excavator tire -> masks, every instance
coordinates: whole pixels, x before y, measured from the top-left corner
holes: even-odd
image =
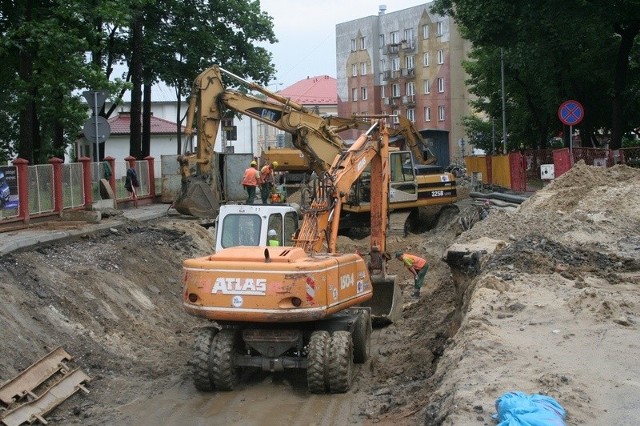
[[[192,360],[192,371],[194,383],[197,390],[206,392],[215,390],[212,380],[211,369],[211,359],[210,355],[211,351],[211,344],[213,339],[217,332],[217,329],[213,328],[203,328],[199,330],[196,340],[195,349]]]
[[[239,380],[240,369],[235,364],[234,360],[237,344],[238,335],[235,329],[223,329],[215,335],[212,342],[211,361],[212,381],[215,389],[223,391],[230,391],[234,389]]]
[[[350,389],[352,380],[353,370],[353,343],[351,333],[347,331],[337,331],[332,334],[329,355],[329,386],[331,393],[345,393]]]
[[[363,309],[359,311],[359,312],[352,335],[354,354],[354,362],[360,364],[366,362],[370,355],[370,338],[372,330],[371,316],[369,310]]]
[[[329,332],[321,330],[313,332],[310,337],[308,351],[307,378],[309,393],[325,393],[328,387],[327,373],[329,358],[329,351],[331,340]]]

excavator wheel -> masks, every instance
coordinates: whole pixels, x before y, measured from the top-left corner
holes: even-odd
[[[211,343],[218,330],[214,328],[203,328],[199,330],[196,340],[192,363],[192,369],[194,384],[197,390],[206,392],[215,390],[215,388],[213,384],[211,370]]]
[[[235,365],[235,356],[238,345],[238,334],[236,330],[230,329],[223,329],[216,334],[213,339],[210,359],[211,363],[212,380],[213,384],[217,390],[226,391],[230,391],[234,389],[239,380],[240,368]]]
[[[328,387],[327,373],[329,358],[329,351],[331,340],[329,332],[321,330],[313,332],[310,337],[308,348],[307,380],[309,392],[318,394],[325,393]]]
[[[353,343],[351,333],[347,331],[337,331],[332,334],[329,355],[329,385],[331,393],[345,393],[350,389],[353,375]]]
[[[363,309],[358,312],[358,319],[356,320],[354,329],[352,333],[353,346],[354,350],[354,363],[362,363],[366,362],[370,355],[370,338],[372,330],[371,316],[369,310]]]

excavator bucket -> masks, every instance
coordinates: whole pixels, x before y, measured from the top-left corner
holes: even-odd
[[[214,218],[218,216],[220,204],[219,200],[214,194],[209,184],[201,180],[194,179],[183,185],[181,194],[175,202],[173,206],[179,213],[196,217],[205,218]]]
[[[383,326],[394,322],[400,319],[402,315],[402,293],[394,275],[378,276],[371,276],[373,288],[373,297],[362,305],[371,308],[371,313],[372,323],[377,326]]]

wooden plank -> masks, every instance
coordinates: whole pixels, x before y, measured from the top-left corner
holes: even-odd
[[[18,426],[26,422],[30,424],[39,421],[44,424],[48,424],[43,417],[68,398],[81,389],[86,392],[88,392],[81,384],[90,381],[90,377],[81,370],[77,369],[64,376],[44,393],[35,399],[25,403],[5,414],[0,420],[5,426]]]
[[[48,379],[54,374],[64,368],[63,361],[69,361],[73,358],[61,347],[58,347],[23,371],[11,380],[0,387],[0,400],[7,406],[19,399],[34,389]]]

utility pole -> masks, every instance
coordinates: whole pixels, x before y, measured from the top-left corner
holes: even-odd
[[[503,132],[503,154],[506,155],[507,153],[507,139],[506,116],[505,96],[504,75],[504,65],[503,52],[503,48],[501,48],[501,80],[502,102],[502,110]]]

